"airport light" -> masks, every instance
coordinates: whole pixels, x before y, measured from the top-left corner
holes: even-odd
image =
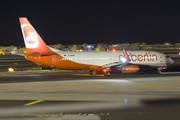
[[[116,49],[111,50],[114,52],[116,52]]]
[[[15,70],[10,67],[8,70],[9,72],[13,72]]]

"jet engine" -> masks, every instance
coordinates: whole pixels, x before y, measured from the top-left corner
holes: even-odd
[[[124,66],[120,68],[120,71],[123,73],[134,73],[139,71],[140,69],[138,65],[130,65],[128,66]]]

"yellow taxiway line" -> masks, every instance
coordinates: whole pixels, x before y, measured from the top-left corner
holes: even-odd
[[[24,106],[28,106],[41,102],[45,101],[43,100],[36,100],[38,101],[34,101],[23,105]]]

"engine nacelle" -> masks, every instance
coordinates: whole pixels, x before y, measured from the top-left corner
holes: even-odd
[[[120,69],[122,73],[134,73],[139,71],[140,69],[138,65],[128,65],[130,66],[125,66]]]

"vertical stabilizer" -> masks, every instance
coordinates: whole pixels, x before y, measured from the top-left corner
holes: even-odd
[[[52,52],[42,39],[33,27],[25,17],[21,17],[19,18],[22,32],[25,44],[27,51],[27,53],[34,53],[36,52],[41,53],[45,53],[47,54]]]

